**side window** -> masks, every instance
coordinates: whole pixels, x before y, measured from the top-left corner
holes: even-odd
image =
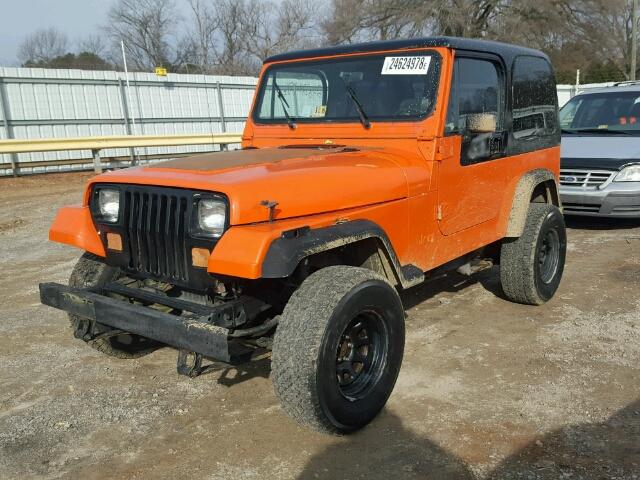
[[[528,142],[542,140],[550,146],[557,144],[556,138],[558,131],[557,98],[556,87],[552,70],[548,62],[543,58],[527,56],[520,56],[514,61],[513,72],[513,136],[518,142],[517,150],[524,151],[545,147],[539,143],[527,147]]]
[[[445,135],[463,135],[461,163],[465,165],[476,163],[500,156],[503,152],[504,144],[502,130],[504,107],[504,83],[499,64],[485,59],[461,57],[456,59],[455,63],[445,130]]]

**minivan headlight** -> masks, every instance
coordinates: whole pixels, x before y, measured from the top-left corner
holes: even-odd
[[[614,180],[616,182],[640,182],[640,164],[633,164],[635,165],[630,165],[622,169],[616,176]]]
[[[198,227],[201,231],[201,232],[215,237],[219,237],[223,234],[226,223],[226,206],[225,202],[219,200],[207,198],[203,198],[198,201],[197,208],[197,213]]]
[[[100,215],[100,220],[110,223],[116,223],[118,220],[120,208],[120,191],[115,189],[101,188],[98,192],[98,207]]]

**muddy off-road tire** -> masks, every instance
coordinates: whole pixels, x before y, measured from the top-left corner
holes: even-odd
[[[110,337],[82,340],[95,349],[110,356],[121,358],[137,358],[145,355],[158,348],[159,344],[152,340],[136,335],[126,333]],[[109,266],[102,262],[100,257],[86,252],[78,261],[73,270],[69,280],[69,286],[79,288],[96,287],[117,279],[121,274],[119,269]],[[87,320],[69,313],[71,325],[75,332],[79,322],[86,322]],[[94,329],[101,335],[114,329],[104,325],[97,324]]]
[[[500,274],[503,291],[510,300],[523,304],[540,305],[552,298],[559,286],[562,277],[565,261],[567,240],[564,219],[562,213],[556,206],[542,203],[532,203],[529,207],[528,213],[523,233],[519,238],[511,240],[505,240],[501,248],[500,265]]]
[[[309,276],[292,296],[285,308],[274,337],[272,364],[273,380],[275,391],[285,411],[298,422],[327,433],[348,433],[363,427],[373,419],[384,406],[394,387],[401,365],[404,347],[404,310],[397,291],[387,280],[372,271],[360,267],[331,266],[320,270]]]

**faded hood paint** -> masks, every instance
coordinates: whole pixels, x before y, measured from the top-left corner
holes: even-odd
[[[342,210],[405,198],[409,192],[404,171],[388,152],[366,148],[268,148],[256,150],[243,150],[202,155],[160,163],[150,166],[136,167],[110,172],[93,178],[90,183],[124,183],[188,188],[223,193],[230,199],[230,225],[238,225],[268,221],[269,211],[259,203],[265,200],[276,202],[275,220]]]

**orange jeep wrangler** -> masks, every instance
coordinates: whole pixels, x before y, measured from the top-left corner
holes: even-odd
[[[257,351],[272,350],[272,379],[284,410],[301,423],[329,432],[350,432],[367,424],[385,406],[401,367],[405,336],[405,314],[399,292],[481,256],[499,263],[503,293],[515,302],[538,305],[550,299],[558,288],[565,260],[566,236],[558,193],[560,135],[554,75],[547,56],[537,51],[499,43],[453,38],[425,38],[341,46],[276,55],[266,59],[239,150],[205,154],[110,172],[90,180],[82,204],[61,208],[51,228],[50,239],[85,250],[66,285],[41,283],[41,302],[69,312],[75,336],[108,355],[132,359],[164,344],[178,348],[178,372],[194,376],[203,370],[202,358],[231,363],[244,361]]]

